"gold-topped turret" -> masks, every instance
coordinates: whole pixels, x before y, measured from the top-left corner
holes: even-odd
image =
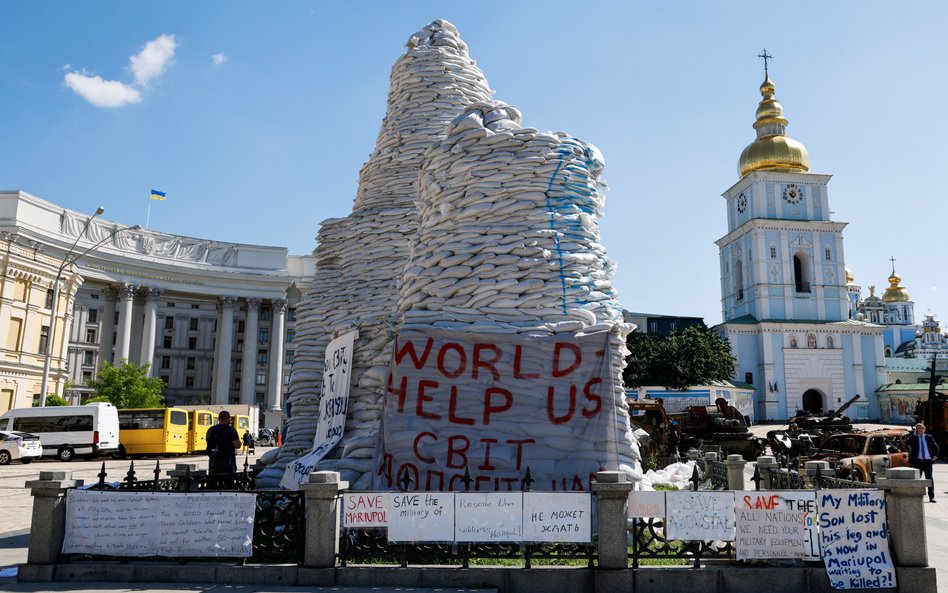
[[[772,57],[765,51],[759,56],[765,61],[765,79],[759,88],[762,98],[756,112],[756,120],[753,126],[757,133],[757,139],[745,148],[740,157],[738,170],[741,177],[753,171],[760,170],[799,172],[807,172],[809,168],[809,160],[806,148],[799,142],[785,135],[788,122],[783,116],[783,108],[775,97],[775,85],[769,78],[767,60]]]
[[[893,271],[893,272],[888,278],[890,286],[886,288],[885,292],[882,298],[884,302],[907,302],[911,301],[909,293],[900,285],[901,277]]]

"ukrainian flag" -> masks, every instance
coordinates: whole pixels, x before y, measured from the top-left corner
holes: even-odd
[[[166,198],[166,193],[153,189],[151,190],[150,199],[153,200],[164,201]]]

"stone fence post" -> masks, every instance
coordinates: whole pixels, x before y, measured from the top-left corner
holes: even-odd
[[[780,468],[774,456],[762,456],[757,458],[757,465],[762,481],[762,489],[767,490],[773,489],[771,478],[770,470]]]
[[[814,460],[816,461],[807,461],[804,465],[804,471],[807,478],[807,482],[812,483],[814,482],[818,470],[821,477],[832,477],[835,475],[828,461]]]
[[[331,471],[318,471],[310,474],[308,483],[301,484],[300,489],[304,492],[305,504],[305,527],[304,566],[314,568],[334,568],[339,549],[340,533],[340,512],[342,493],[350,485],[345,481],[340,481],[340,473]]]
[[[719,453],[711,451],[705,453],[704,458],[704,476],[711,476],[713,471],[713,462],[718,461]]]
[[[746,490],[745,481],[744,470],[746,463],[742,455],[738,454],[728,455],[725,462],[727,474],[727,489],[735,491],[742,490]]]
[[[627,532],[628,498],[633,486],[632,482],[628,481],[624,473],[617,471],[605,471],[596,473],[596,480],[591,487],[597,498],[598,510],[598,549],[599,567],[603,569],[628,569],[628,539]]]
[[[885,490],[888,526],[891,544],[891,549],[895,565],[905,567],[928,567],[926,526],[923,499],[927,489],[931,484],[930,480],[921,479],[919,470],[906,467],[886,469],[885,477],[877,480],[878,485]]]
[[[38,480],[27,481],[25,486],[30,489],[33,500],[28,557],[28,564],[52,564],[57,562],[60,556],[64,540],[66,503],[65,494],[71,488],[83,485],[83,480],[72,480],[72,472],[64,471],[41,471]]]

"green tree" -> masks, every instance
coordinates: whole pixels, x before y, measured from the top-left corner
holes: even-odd
[[[105,362],[99,371],[96,379],[86,383],[95,390],[95,396],[88,399],[83,403],[108,402],[119,408],[151,408],[164,406],[162,391],[165,386],[160,378],[148,376],[149,365],[140,366],[124,360],[118,366]]]
[[[649,385],[661,386],[672,389],[685,389],[689,386],[704,384],[709,382],[730,380],[734,373],[734,361],[729,342],[723,339],[715,332],[702,324],[662,337],[634,332],[627,338],[627,345],[630,351],[623,377],[626,386],[632,388]]]
[[[58,395],[54,393],[48,393],[46,399],[45,405],[49,407],[52,406],[66,406],[70,405],[68,401]],[[33,405],[34,407],[38,407],[40,402],[36,400]]]

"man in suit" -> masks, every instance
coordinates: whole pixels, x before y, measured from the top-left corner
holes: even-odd
[[[932,472],[933,462],[938,459],[939,448],[934,438],[930,435],[925,434],[926,429],[923,423],[918,423],[915,427],[915,432],[907,438],[907,443],[909,450],[909,461],[911,466],[919,470],[927,480],[933,480]],[[930,502],[935,502],[933,482],[928,490]]]

